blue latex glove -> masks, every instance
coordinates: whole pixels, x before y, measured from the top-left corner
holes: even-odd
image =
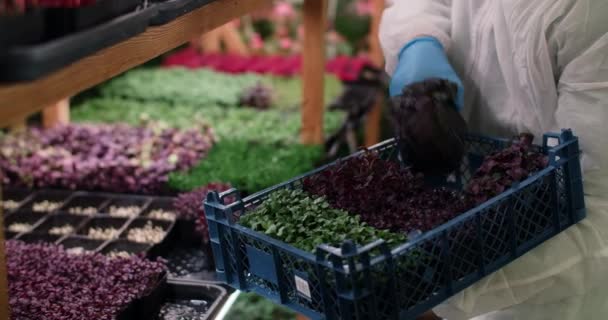
[[[462,109],[464,102],[464,88],[460,79],[449,62],[443,47],[439,41],[433,37],[419,37],[406,44],[400,53],[398,65],[395,72],[392,77],[389,90],[392,97],[401,95],[403,88],[413,83],[420,82],[430,78],[438,78],[448,80],[456,84],[458,87],[456,106],[459,111]]]

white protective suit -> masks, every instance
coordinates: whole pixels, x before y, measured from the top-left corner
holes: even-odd
[[[465,88],[465,102],[463,113],[472,131],[493,135],[509,137],[521,132],[533,132],[538,138],[545,132],[571,127],[580,139],[583,155],[587,218],[514,262],[453,297],[434,311],[448,320],[472,319],[481,320],[569,320],[608,319],[608,0],[388,0],[380,30],[380,38],[385,53],[389,75],[395,70],[400,49],[413,38],[424,35],[436,37],[443,45]]]

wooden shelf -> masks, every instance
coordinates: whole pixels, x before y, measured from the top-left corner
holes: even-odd
[[[216,0],[216,1],[181,17],[165,25],[148,28],[146,32],[128,40],[98,52],[48,76],[35,81],[9,85],[0,85],[0,128],[21,121],[31,114],[41,110],[48,106],[57,106],[62,100],[113,77],[160,55],[189,41],[193,38],[219,27],[232,20],[246,14],[272,5],[273,0]],[[3,214],[0,206],[0,320],[10,320],[7,275],[5,256]],[[2,194],[0,185],[0,200]]]
[[[0,85],[0,128],[21,121],[31,114],[51,106],[53,115],[62,114],[56,110],[66,110],[65,99],[139,65],[187,42],[196,37],[215,29],[236,18],[257,10],[272,6],[274,0],[216,0],[216,1],[162,26],[148,28],[146,32],[94,54],[48,76],[35,81],[8,85]],[[322,123],[323,103],[323,78],[325,61],[323,32],[325,33],[327,0],[305,0],[304,11],[306,48],[304,54],[304,101],[302,109],[303,123],[302,142],[307,143],[322,143],[323,131]],[[6,269],[2,214],[0,206],[0,320],[9,320],[7,273]]]
[[[272,0],[217,0],[175,20],[163,26],[151,27],[145,32],[124,42],[115,45],[74,63],[67,67],[41,79],[30,82],[5,85],[0,85],[0,128],[25,117],[46,107],[100,83],[158,56],[189,41],[193,38],[216,28],[234,19],[246,14],[272,5]]]

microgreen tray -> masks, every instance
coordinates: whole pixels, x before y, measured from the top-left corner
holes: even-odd
[[[333,163],[274,187],[241,199],[235,189],[222,193],[210,192],[204,202],[218,277],[225,283],[239,290],[255,292],[313,319],[413,319],[517,258],[582,219],[586,216],[583,191],[578,138],[568,129],[558,134],[544,134],[542,146],[534,146],[535,151],[544,153],[548,158],[548,166],[478,206],[425,233],[409,236],[408,242],[390,248],[381,238],[369,243],[355,244],[346,240],[339,248],[320,244],[313,253],[304,251],[238,224],[238,219],[258,206],[274,192],[284,189],[300,189],[305,178],[320,174],[337,163]],[[432,178],[433,183],[462,190],[480,165],[485,156],[510,146],[510,140],[470,135],[467,139],[467,152],[460,171],[448,176]],[[396,141],[390,140],[370,148],[382,158],[402,163]],[[224,204],[225,197],[237,195],[237,201],[230,204]],[[350,157],[364,156],[363,151]]]
[[[67,250],[107,254],[113,251],[137,255],[144,255],[150,258],[162,257],[168,261],[168,278],[173,281],[186,280],[194,283],[203,282],[218,284],[210,244],[202,241],[201,235],[196,232],[194,222],[180,219],[166,220],[151,218],[150,214],[156,210],[170,211],[175,213],[172,197],[141,196],[95,192],[65,191],[50,189],[32,190],[9,188],[3,188],[3,199],[19,202],[19,206],[13,210],[5,210],[5,223],[26,222],[33,227],[27,232],[15,232],[5,231],[6,239],[15,239],[30,243],[55,243],[63,245]],[[165,238],[157,244],[143,244],[130,241],[126,239],[129,230],[135,227],[143,227],[148,222],[161,226],[166,232]],[[88,236],[89,227],[115,227],[118,233],[114,239],[93,239]],[[139,209],[136,216],[130,218],[124,217],[110,217],[109,210],[112,205],[125,206],[137,205]],[[45,200],[61,201],[61,206],[49,212],[32,212],[33,204]],[[48,235],[50,228],[63,226],[67,224],[74,228],[73,232],[63,235]],[[88,208],[88,213],[82,213]]]
[[[168,255],[171,248],[178,245],[181,238],[188,235],[178,235],[179,230],[175,228],[177,222],[173,220],[166,220],[154,219],[147,217],[151,211],[157,209],[171,210],[172,198],[75,191],[67,191],[50,189],[32,190],[5,188],[3,192],[4,200],[12,200],[18,202],[20,206],[5,213],[5,228],[11,238],[31,243],[43,242],[64,244],[66,248],[81,248],[85,251],[107,253],[115,247],[128,248],[127,253],[145,255],[151,258]],[[166,235],[159,243],[142,244],[134,243],[130,244],[126,237],[128,230],[144,226],[148,222],[161,226]],[[116,230],[115,236],[107,239],[92,239],[88,233],[91,227],[100,228],[112,228]],[[133,215],[122,217],[110,216],[112,206],[121,207],[137,206],[137,210],[133,210]],[[25,231],[15,232],[7,229],[14,223],[24,223],[32,227]],[[57,207],[44,211],[35,211],[34,209],[46,200],[55,203]],[[51,229],[69,226],[73,229],[62,233],[60,229],[54,229],[56,234],[51,234]],[[187,221],[180,221],[179,225],[187,224]],[[183,226],[179,229],[190,230]]]
[[[190,319],[195,320],[201,320],[214,319],[228,296],[227,290],[219,286],[208,283],[195,283],[180,281],[169,281],[161,295],[162,299],[162,303],[160,311],[154,320]]]

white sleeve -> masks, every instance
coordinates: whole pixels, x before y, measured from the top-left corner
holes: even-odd
[[[436,38],[443,46],[446,51],[450,46],[451,22],[450,18],[452,0],[388,0],[382,17],[380,27],[380,40],[385,56],[387,71],[391,76],[396,67],[400,50],[411,40],[419,36],[431,36]]]
[[[601,169],[605,174],[608,170],[608,46],[608,24],[605,17],[608,16],[608,2],[604,0],[595,0],[577,1],[569,0],[573,5],[569,11],[566,19],[559,24],[554,33],[548,34],[550,43],[556,48],[555,62],[558,82],[558,106],[556,114],[556,121],[559,127],[566,128],[572,128],[581,141],[581,148],[583,152],[582,164],[586,172],[592,170],[596,172]]]
[[[582,319],[589,318],[576,313],[571,314],[561,313],[563,304],[572,311],[579,310],[576,305],[570,305],[565,301],[576,296],[583,297],[596,288],[606,286],[608,238],[608,179],[608,25],[605,18],[608,14],[608,2],[604,0],[546,0],[551,2],[560,13],[545,30],[540,30],[549,48],[551,63],[558,94],[556,114],[544,114],[548,117],[554,116],[557,128],[571,128],[579,138],[583,155],[587,218],[577,225],[566,230],[502,269],[490,275],[436,308],[436,313],[452,320],[468,319],[482,315],[479,319]],[[582,309],[600,314],[584,299]],[[496,310],[502,311],[487,314]]]

